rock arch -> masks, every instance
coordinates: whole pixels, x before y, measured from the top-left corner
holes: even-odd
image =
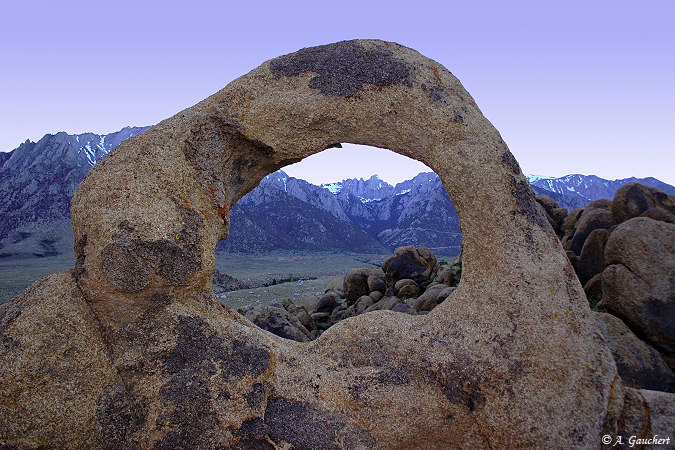
[[[45,314],[30,306],[30,298],[42,298],[41,311],[65,310],[71,328],[86,336],[87,357],[98,365],[95,380],[82,371],[73,355],[59,361],[72,371],[85,407],[49,422],[28,406],[5,404],[0,410],[24,414],[7,435],[24,430],[41,431],[40,439],[59,440],[49,428],[69,429],[75,442],[135,443],[144,447],[186,445],[201,447],[273,443],[327,447],[533,446],[544,441],[552,446],[597,446],[604,427],[610,427],[622,390],[611,355],[596,330],[584,293],[559,243],[536,206],[531,189],[503,140],[456,78],[440,64],[397,44],[365,39],[309,48],[267,62],[212,96],[119,146],[92,169],[74,196],[71,209],[77,260],[72,274],[60,273],[27,290],[9,309],[32,324]],[[312,343],[298,344],[269,335],[218,303],[210,288],[216,243],[227,235],[230,208],[268,173],[342,141],[386,148],[426,163],[440,176],[457,209],[464,238],[464,263],[461,289],[426,317],[410,316],[382,311],[343,321]],[[57,353],[66,346],[64,338],[52,330],[39,335],[41,346]],[[11,323],[4,328],[18,348],[27,345]],[[66,398],[69,390],[50,378],[54,398]],[[27,387],[23,389],[36,399],[45,392]],[[14,378],[12,386],[32,383]]]

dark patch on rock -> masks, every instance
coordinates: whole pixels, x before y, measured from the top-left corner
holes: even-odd
[[[146,412],[143,407],[127,390],[121,382],[107,387],[105,392],[99,399],[96,406],[96,426],[101,430],[103,437],[102,443],[104,448],[116,449],[120,448],[131,449],[141,448],[140,444],[134,437],[134,433],[140,430],[145,421]]]
[[[6,351],[10,351],[19,346],[19,343],[17,342],[9,336],[4,335],[0,334],[0,348],[1,348]]]
[[[125,232],[129,233],[134,231],[134,227],[133,226],[129,220],[125,219],[118,224],[118,229]]]
[[[515,177],[511,177],[511,191],[513,196],[520,211],[514,211],[514,213],[524,215],[527,219],[529,221],[536,224],[545,229],[552,229],[550,224],[544,216],[543,212],[536,201],[531,186],[525,181],[516,181]]]
[[[170,430],[153,446],[158,449],[191,448],[208,447],[208,443],[212,442],[213,435],[219,432],[216,409],[211,406],[208,380],[204,373],[196,368],[187,368],[172,377],[170,381],[160,388],[160,398],[165,407],[170,407],[159,415],[156,422],[158,428]]]
[[[150,246],[156,252],[159,257],[159,261],[157,269],[157,273],[166,284],[173,286],[183,286],[187,284],[191,276],[201,268],[201,259],[195,248],[183,248],[178,245],[166,240],[151,242]]]
[[[226,358],[227,352],[221,341],[203,319],[189,316],[180,316],[176,327],[177,339],[176,345],[162,358],[164,365],[164,372],[168,374],[175,374],[188,368],[194,369],[207,364],[212,371],[213,361],[221,361]]]
[[[424,83],[420,86],[428,95],[431,100],[436,103],[440,104],[444,106],[453,106],[451,102],[448,99],[448,93],[446,89],[443,85],[439,84],[428,86]],[[460,109],[453,107],[453,113],[452,120],[457,123],[464,123],[464,118],[461,111],[466,112],[468,111],[466,107],[463,107]]]
[[[166,409],[158,416],[157,423],[158,428],[171,430],[155,445],[156,448],[199,447],[211,447],[222,439],[216,410],[211,403],[213,376],[219,374],[226,378],[233,377],[258,376],[269,368],[269,355],[265,349],[253,346],[243,341],[226,342],[201,318],[180,315],[175,330],[177,337],[176,346],[159,356],[164,374],[170,376],[169,381],[160,388],[160,399]],[[246,400],[251,407],[262,405],[269,389],[268,384],[256,383]]]
[[[394,84],[401,84],[411,87],[412,71],[405,62],[396,58],[387,50],[382,48],[367,50],[352,41],[345,41],[316,47],[302,49],[295,53],[277,58],[270,62],[270,70],[278,79],[282,76],[294,77],[307,72],[313,72],[319,74],[309,80],[310,88],[319,89],[324,95],[341,96],[353,96],[367,84],[378,86],[386,86]]]
[[[520,174],[521,170],[519,164],[511,152],[507,150],[502,156],[502,160],[505,165],[511,170],[514,175]]]
[[[236,429],[232,432],[235,437],[246,437],[256,439],[261,439],[266,437],[268,433],[268,428],[261,418],[255,417],[256,418],[249,419],[243,422],[240,428]]]
[[[214,330],[201,318],[180,315],[176,330],[178,337],[176,345],[161,357],[164,367],[164,372],[168,374],[176,373],[188,367],[196,367],[202,365],[210,372],[214,371],[217,364],[224,377],[240,377],[246,375],[255,377],[269,370],[269,354],[266,349],[252,345],[243,341],[236,340],[226,343],[222,338],[215,334]]]
[[[446,96],[447,96],[445,89],[442,85],[438,84],[431,86],[427,86],[426,84],[422,84],[421,87],[428,95],[431,100],[437,103],[447,104]]]
[[[354,402],[361,403],[362,401],[361,395],[368,391],[369,385],[366,383],[361,383],[359,384],[355,384],[348,387],[348,391]]]
[[[464,405],[472,412],[485,405],[485,397],[480,387],[479,382],[473,374],[469,373],[469,369],[458,366],[452,367],[442,367],[436,370],[426,368],[424,371],[427,377],[435,381],[439,386],[444,395],[450,402],[455,404],[459,403]]]
[[[271,397],[268,401],[265,413],[264,420],[269,430],[269,437],[278,444],[287,443],[299,448],[313,448],[330,449],[364,447],[373,447],[375,442],[364,430],[348,423],[342,415],[324,410],[308,403],[277,397]]]
[[[115,288],[123,292],[133,292],[141,290],[149,284],[151,272],[151,261],[154,257],[138,240],[120,239],[106,246],[101,253],[102,268],[108,279]]]
[[[257,449],[264,450],[273,450],[274,446],[268,442],[268,428],[261,418],[256,417],[245,421],[244,421],[239,429],[233,429],[232,434],[237,440],[233,448],[249,450]]]
[[[149,284],[154,269],[166,284],[173,286],[183,286],[187,284],[191,276],[201,268],[201,258],[196,247],[192,246],[185,248],[167,240],[151,241],[142,241],[138,239],[119,239],[104,248],[101,254],[103,271],[115,288],[123,292],[133,292],[141,290]]]
[[[179,210],[183,219],[183,227],[181,231],[181,240],[183,245],[187,247],[191,247],[198,251],[202,238],[201,230],[204,226],[204,219],[201,213],[184,205],[179,205]]]
[[[270,356],[266,348],[254,346],[244,341],[233,341],[231,344],[231,351],[227,359],[223,364],[223,368],[229,376],[236,377],[240,377],[244,375],[249,375],[255,377],[267,371],[269,367]]]
[[[254,383],[250,392],[245,395],[246,400],[248,404],[251,408],[256,408],[262,405],[266,398],[267,393],[270,389],[270,386],[266,383]]]
[[[85,274],[86,270],[84,267],[85,259],[85,249],[87,242],[87,234],[84,234],[79,238],[75,244],[74,249],[75,257],[74,274],[76,282],[79,282],[79,279]]]
[[[377,382],[381,384],[407,385],[410,384],[410,379],[407,374],[399,369],[393,368],[388,368],[380,372],[377,376]]]
[[[23,308],[19,303],[15,302],[8,302],[0,306],[0,335],[5,333],[9,327],[21,314]]]

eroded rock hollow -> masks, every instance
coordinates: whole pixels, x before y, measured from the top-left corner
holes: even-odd
[[[394,43],[368,40],[343,42],[306,49],[268,61],[209,98],[123,143],[90,171],[74,197],[71,208],[77,259],[75,268],[39,281],[1,309],[0,442],[25,447],[41,443],[63,447],[145,447],[292,446],[309,448],[518,447],[546,444],[552,447],[598,447],[603,433],[616,434],[625,407],[633,414],[664,399],[623,388],[610,353],[592,317],[585,295],[560,243],[537,206],[531,188],[498,132],[483,116],[470,95],[447,69],[413,50]],[[220,305],[211,288],[216,243],[227,236],[230,208],[268,173],[343,141],[385,148],[426,163],[440,176],[458,211],[464,240],[463,280],[454,294],[425,317],[380,310],[344,320],[310,343],[291,342],[259,329],[237,313]]]

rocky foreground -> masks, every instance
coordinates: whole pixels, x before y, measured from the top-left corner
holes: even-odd
[[[637,388],[670,392],[675,392],[675,285],[675,198],[655,188],[632,183],[618,190],[613,200],[598,200],[587,207],[569,212],[547,196],[535,196],[554,231],[558,235],[595,311],[596,322],[613,354],[619,374],[627,385]],[[461,277],[462,261],[459,256],[441,266],[431,250],[426,247],[399,247],[381,266],[355,269],[331,281],[322,296],[307,296],[297,306],[290,298],[278,303],[239,309],[240,313],[260,327],[280,337],[305,342],[318,338],[324,331],[344,319],[377,310],[386,310],[413,315],[426,315],[456,290]]]

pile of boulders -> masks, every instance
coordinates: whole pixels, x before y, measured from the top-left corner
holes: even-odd
[[[456,289],[461,277],[461,261],[458,256],[441,266],[433,252],[427,247],[406,246],[398,248],[391,257],[384,261],[381,267],[371,267],[350,270],[345,276],[336,278],[331,281],[322,296],[310,296],[303,298],[301,306],[295,305],[291,299],[284,300],[281,304],[261,305],[238,310],[246,317],[260,327],[282,337],[302,342],[306,342],[315,339],[331,326],[344,319],[377,310],[390,310],[395,312],[415,315],[426,314],[447,298]]]
[[[555,202],[547,197],[537,196],[538,202],[547,213],[549,221],[560,238],[564,249],[582,284],[590,303],[596,310],[596,322],[613,352],[619,373],[626,384],[637,388],[675,392],[675,265],[675,197],[654,188],[630,182],[619,189],[612,200],[603,199],[592,202],[584,209],[575,209],[561,219]]]

